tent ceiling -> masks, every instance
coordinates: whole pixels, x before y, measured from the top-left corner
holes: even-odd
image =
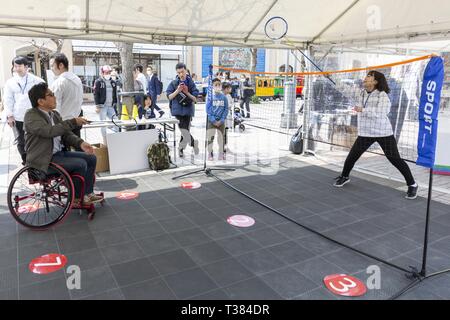
[[[368,45],[446,39],[450,30],[450,0],[430,0],[424,3],[413,0],[341,0],[337,1],[321,0],[179,0],[67,0],[49,1],[21,0],[20,11],[14,2],[9,1],[3,4],[0,14],[0,35],[13,36],[65,38],[110,41],[124,41],[144,43],[191,45],[276,47],[285,47],[286,41],[275,43],[267,38],[264,33],[264,26],[267,20],[274,16],[282,16],[290,26],[286,37],[297,46],[302,47],[309,43],[320,45]]]

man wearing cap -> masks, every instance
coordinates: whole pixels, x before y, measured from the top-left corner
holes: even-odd
[[[116,114],[114,106],[117,102],[116,87],[116,83],[111,77],[111,73],[112,69],[109,65],[105,65],[100,68],[101,76],[94,82],[94,98],[96,106],[96,112],[99,113],[100,120],[106,120],[107,118],[111,119]],[[106,127],[101,129],[104,142],[106,145]]]

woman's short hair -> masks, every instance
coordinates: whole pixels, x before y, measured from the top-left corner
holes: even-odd
[[[390,89],[388,85],[387,81],[383,73],[380,72],[375,70],[372,70],[368,72],[369,77],[370,76],[373,76],[376,81],[377,81],[376,88],[377,90],[381,92],[382,91],[386,92],[388,94],[390,93]]]

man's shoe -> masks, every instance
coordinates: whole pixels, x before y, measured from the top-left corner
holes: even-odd
[[[160,118],[163,117],[163,114],[164,116],[165,112],[161,110],[160,112],[159,110]]]
[[[213,153],[211,152],[208,156],[208,161],[213,161],[214,159]]]
[[[333,184],[334,186],[339,188],[342,187],[349,182],[350,182],[350,179],[347,177],[340,176],[334,179],[337,181]]]
[[[194,150],[194,154],[197,155],[199,154],[199,148],[198,144],[199,144],[198,140],[194,140],[194,147],[193,145]]]
[[[182,158],[184,157],[184,153],[183,149],[179,149],[179,157]]]
[[[226,160],[226,156],[225,153],[221,153],[223,154],[219,154],[218,159],[219,161],[223,161]]]
[[[87,196],[88,200],[92,203],[96,203],[100,202],[104,200],[104,197],[99,195],[94,194],[96,193],[92,193],[88,195]]]
[[[408,190],[406,195],[405,198],[408,199],[412,200],[417,198],[418,185],[416,183],[415,186],[408,186]]]
[[[83,204],[83,206],[88,206],[92,204],[92,202],[90,201],[88,196],[84,196],[82,203],[81,204],[81,199],[79,199],[75,198],[73,203],[73,207],[76,208],[81,208]]]

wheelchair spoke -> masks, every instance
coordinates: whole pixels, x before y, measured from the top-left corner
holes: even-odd
[[[31,213],[29,212],[24,213],[26,214],[26,218],[22,221],[27,222],[28,218]],[[33,208],[36,204],[36,201],[39,201],[36,199],[34,199],[34,201],[32,205]],[[33,211],[33,219],[32,223],[34,220],[34,218],[35,216]]]
[[[60,201],[54,198],[52,198],[52,201],[49,201],[49,204],[53,204],[62,208],[66,207],[63,205],[65,204]]]
[[[56,207],[52,207],[52,211],[53,209],[55,216],[56,214],[56,219],[59,219],[60,215],[60,211],[59,213],[55,208]],[[52,216],[52,221],[55,220]]]
[[[35,197],[29,197],[31,198],[22,199],[25,201],[20,201],[22,202],[18,203],[18,208],[16,209],[23,208],[32,208],[34,207],[37,200]],[[25,211],[25,213],[29,213],[30,209],[29,209]],[[21,213],[16,211],[19,215],[23,213]],[[30,205],[30,204],[33,200],[33,204]]]
[[[24,182],[20,182],[21,186],[22,186],[26,189],[30,191],[32,193],[34,193],[36,191],[36,187],[34,191],[23,183]]]

